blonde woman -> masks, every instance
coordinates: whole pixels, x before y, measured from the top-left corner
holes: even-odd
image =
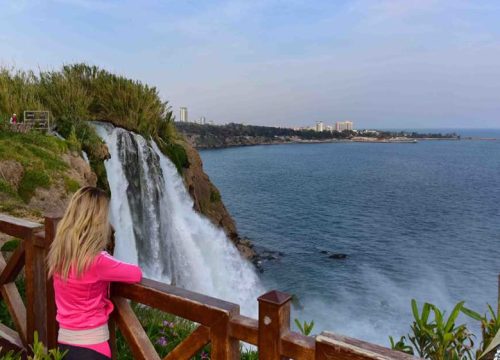
[[[55,238],[51,246],[48,257],[49,276],[53,276],[54,287],[57,310],[57,319],[59,326],[58,342],[61,350],[68,350],[65,360],[107,359],[112,356],[109,344],[108,318],[113,309],[113,305],[109,298],[109,282],[123,282],[132,283],[139,282],[142,277],[141,269],[137,266],[119,261],[104,251],[110,237],[110,225],[108,219],[109,199],[105,192],[93,187],[84,187],[74,194],[64,215],[58,226]]]

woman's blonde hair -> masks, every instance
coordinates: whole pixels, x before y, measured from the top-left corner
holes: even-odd
[[[109,204],[109,198],[105,192],[95,187],[85,187],[78,190],[72,197],[64,215],[57,227],[55,238],[51,245],[47,259],[50,277],[57,272],[62,278],[67,279],[71,268],[78,277],[85,271],[99,252],[105,249],[110,235],[110,226],[108,218]]]

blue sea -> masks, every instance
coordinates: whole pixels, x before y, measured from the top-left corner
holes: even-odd
[[[413,297],[420,303],[433,302],[449,312],[455,303],[464,299],[469,307],[484,314],[487,303],[496,305],[500,267],[500,141],[421,141],[416,144],[384,144],[350,143],[300,144],[244,147],[201,151],[205,170],[220,191],[224,202],[237,223],[240,234],[251,239],[258,248],[280,253],[277,260],[263,261],[262,280],[267,289],[277,289],[296,295],[300,302],[291,315],[302,320],[315,320],[315,333],[326,329],[388,346],[388,335],[398,337],[408,332],[411,321],[410,301]],[[500,130],[452,130],[463,136],[500,138]],[[346,259],[331,259],[329,254],[347,254]],[[464,318],[476,332],[478,326]]]

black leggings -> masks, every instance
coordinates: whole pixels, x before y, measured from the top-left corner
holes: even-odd
[[[64,357],[64,360],[108,360],[111,359],[102,354],[91,349],[86,348],[82,347],[64,344],[58,344],[59,349],[63,352],[69,350]]]

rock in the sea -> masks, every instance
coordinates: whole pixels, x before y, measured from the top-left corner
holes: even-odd
[[[329,258],[334,259],[345,259],[347,258],[347,254],[339,253],[334,253],[330,255],[329,254]]]

